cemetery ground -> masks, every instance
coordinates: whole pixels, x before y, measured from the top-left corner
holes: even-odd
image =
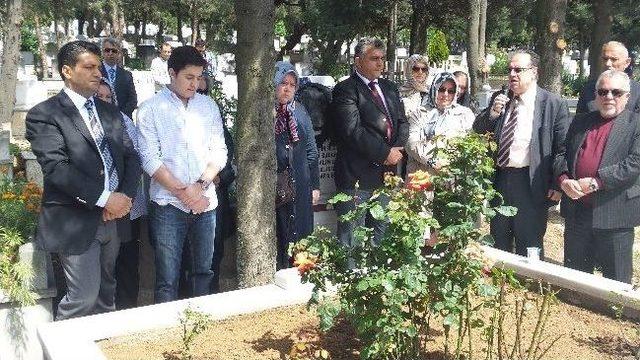
[[[352,327],[344,321],[340,321],[333,329],[326,333],[321,333],[318,327],[319,321],[314,309],[308,311],[304,305],[275,309],[214,322],[196,339],[193,348],[194,359],[240,359],[247,360],[270,359],[314,359],[305,357],[289,357],[293,348],[300,346],[314,351],[324,349],[330,354],[332,360],[355,360],[359,358],[360,344]],[[617,318],[611,314],[597,313],[559,300],[553,308],[545,330],[546,343],[561,336],[542,359],[559,360],[581,359],[588,360],[633,360],[640,349],[640,323]],[[99,345],[109,359],[181,359],[181,328],[159,330],[101,341]],[[549,261],[561,264],[563,253],[563,219],[555,212],[551,212],[545,240],[546,257]],[[444,336],[441,328],[432,333],[425,359],[444,360],[443,351]],[[640,229],[637,229],[634,256],[634,284],[640,282]],[[535,325],[534,320],[530,317],[523,325],[523,334],[531,334]],[[478,343],[475,348],[481,349],[486,343],[477,334],[474,338]],[[514,319],[507,319],[507,328],[515,326]],[[473,358],[479,358],[479,353]]]

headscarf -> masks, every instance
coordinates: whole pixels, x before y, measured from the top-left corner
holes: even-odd
[[[295,102],[293,99],[286,104],[279,104],[276,100],[275,105],[276,115],[274,127],[275,134],[278,135],[289,130],[290,140],[293,143],[299,141],[299,136],[297,128],[297,122],[294,115],[295,106]],[[288,62],[280,61],[275,64],[274,86],[277,88],[284,80],[287,74],[292,74],[296,81],[296,88],[298,87],[299,77],[293,65]]]
[[[429,64],[428,59],[426,56],[418,54],[413,54],[406,60],[405,65],[404,73],[405,77],[405,81],[403,85],[398,89],[402,97],[406,97],[411,95],[417,92],[424,93],[428,92],[428,86],[426,78],[423,82],[417,82],[413,77],[413,72],[412,68],[418,63],[422,63],[428,67]]]
[[[439,88],[447,81],[451,81],[454,83],[456,91],[452,102],[450,106],[456,105],[456,100],[459,89],[457,82],[454,75],[449,72],[443,72],[435,76],[430,88],[430,92],[428,102],[428,106],[431,108],[437,108],[436,104],[436,100],[438,93]]]

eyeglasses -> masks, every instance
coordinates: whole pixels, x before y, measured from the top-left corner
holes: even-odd
[[[628,92],[620,89],[597,89],[597,93],[600,97],[604,97],[609,95],[610,93],[614,98],[618,98]]]
[[[412,71],[415,72],[419,72],[428,73],[429,69],[427,67],[423,67],[415,66],[416,67],[412,67]]]
[[[116,54],[120,51],[118,49],[112,48],[104,48],[103,51],[105,53],[112,53]]]
[[[525,71],[532,69],[532,67],[509,67],[508,69],[508,73],[514,72],[517,74],[519,74]]]
[[[447,89],[442,87],[438,89],[438,93],[445,93],[445,92],[449,94],[454,95],[456,92],[457,91],[453,88],[451,88]]]

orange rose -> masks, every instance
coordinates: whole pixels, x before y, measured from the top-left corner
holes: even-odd
[[[316,265],[317,256],[310,255],[306,252],[300,252],[295,255],[294,260],[294,264],[298,269],[300,275],[302,275],[315,267]]]
[[[433,185],[430,176],[427,172],[420,170],[415,172],[408,175],[407,189],[408,188],[412,190],[417,191],[431,190]]]

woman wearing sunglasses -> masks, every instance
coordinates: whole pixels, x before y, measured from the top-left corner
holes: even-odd
[[[448,72],[442,72],[435,77],[430,88],[427,106],[422,106],[416,111],[412,111],[407,114],[410,125],[409,137],[405,149],[408,155],[407,174],[411,173],[417,170],[425,170],[433,174],[446,164],[443,160],[439,160],[431,152],[437,144],[443,145],[442,141],[452,137],[464,135],[470,130],[475,118],[472,110],[455,102],[458,88],[455,76]]]
[[[420,106],[427,103],[429,87],[427,81],[429,73],[429,66],[428,59],[425,55],[415,54],[409,57],[405,63],[405,69],[404,73],[406,80],[399,88],[400,95],[405,108],[405,114],[418,111]]]

